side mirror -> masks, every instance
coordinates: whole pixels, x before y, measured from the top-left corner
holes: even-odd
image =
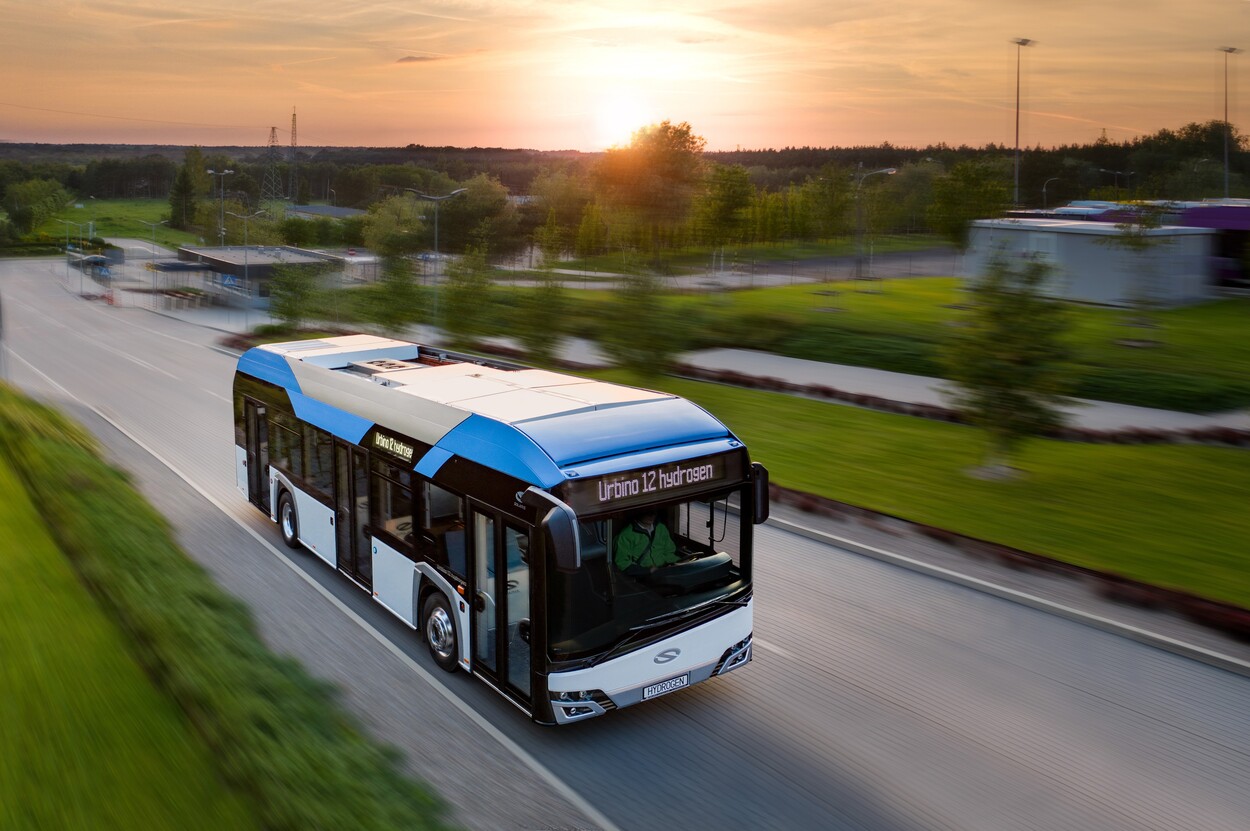
[[[555,567],[558,571],[569,573],[576,572],[581,567],[580,546],[580,537],[577,527],[576,514],[569,506],[545,491],[532,486],[522,494],[522,503],[526,505],[546,512],[540,522],[541,527],[545,530],[547,542],[553,547]]]
[[[531,621],[527,618],[519,620],[517,629],[518,635],[523,642],[530,643],[531,635]]]
[[[770,513],[769,490],[769,475],[767,469],[758,463],[752,463],[752,472],[754,519],[754,524],[763,524],[769,517]]]

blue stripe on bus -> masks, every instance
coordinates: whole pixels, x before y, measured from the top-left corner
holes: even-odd
[[[680,461],[729,452],[742,449],[743,445],[736,439],[724,438],[684,445],[659,448],[653,450],[600,460],[577,465],[575,470],[578,477],[591,477],[650,467]],[[565,472],[572,473],[574,468]]]
[[[300,386],[284,356],[264,349],[253,348],[244,353],[239,360],[238,367],[240,371],[257,378],[295,392],[300,391]]]
[[[295,414],[298,418],[353,444],[360,444],[369,429],[373,426],[373,422],[319,401],[292,390],[288,390]]]
[[[447,450],[440,447],[433,447],[420,459],[415,467],[416,472],[428,478],[432,478],[446,461],[451,458],[454,454]]]
[[[591,461],[662,447],[735,437],[723,424],[700,407],[684,399],[666,398],[595,410],[536,419],[519,423],[516,428],[525,433],[562,468]]]
[[[552,487],[564,481],[564,475],[548,455],[527,436],[514,427],[474,413],[455,427],[438,442],[436,447],[487,466],[526,482],[544,487]]]

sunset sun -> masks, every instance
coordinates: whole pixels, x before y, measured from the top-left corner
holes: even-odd
[[[634,132],[652,121],[652,116],[644,99],[635,93],[627,91],[618,91],[607,95],[597,104],[595,122],[595,138],[597,146],[603,148],[628,144]]]

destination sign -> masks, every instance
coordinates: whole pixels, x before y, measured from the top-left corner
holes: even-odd
[[[397,439],[375,431],[373,439],[373,447],[400,458],[407,462],[411,463],[414,455],[414,447]]]
[[[632,506],[698,492],[739,481],[744,477],[744,470],[741,454],[726,454],[671,463],[583,480],[573,480],[565,483],[567,502],[578,513],[595,513]]]

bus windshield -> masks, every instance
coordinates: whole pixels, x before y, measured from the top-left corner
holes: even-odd
[[[647,628],[678,624],[685,612],[739,597],[749,585],[749,526],[744,526],[736,509],[741,493],[736,489],[679,502],[661,503],[579,520],[582,562],[579,571],[569,574],[552,572],[549,590],[549,630],[551,658],[557,661],[591,658],[609,649],[633,633],[643,636]]]

